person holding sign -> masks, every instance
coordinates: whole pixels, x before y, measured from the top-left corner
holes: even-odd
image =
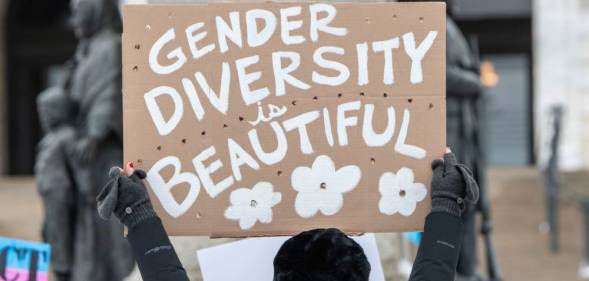
[[[160,219],[154,211],[143,181],[147,174],[143,171],[134,169],[130,162],[124,170],[114,166],[110,172],[111,180],[97,198],[99,215],[106,220],[113,214],[129,228],[128,239],[131,245],[143,279],[147,281],[160,281],[164,280],[187,281],[188,277],[169,239]],[[432,164],[433,173],[432,184],[432,209],[425,222],[424,234],[411,275],[410,280],[454,280],[455,270],[461,245],[462,222],[461,217],[467,203],[475,203],[478,199],[478,187],[469,169],[456,161],[455,155],[449,152],[442,159],[435,160]],[[356,243],[337,229],[317,229],[302,233],[290,239],[282,246],[274,260],[274,281],[313,280],[335,280],[368,281],[370,267],[362,250]]]

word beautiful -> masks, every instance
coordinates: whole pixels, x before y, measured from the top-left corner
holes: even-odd
[[[252,84],[261,79],[273,82],[273,95],[282,96],[287,93],[285,86],[289,85],[299,91],[309,91],[313,84],[340,87],[350,79],[350,67],[338,61],[326,58],[350,56],[350,52],[355,53],[357,74],[356,83],[360,86],[368,85],[370,76],[369,55],[383,56],[384,66],[382,73],[382,84],[391,85],[395,83],[395,74],[393,60],[393,49],[399,49],[402,41],[404,52],[411,60],[410,77],[411,83],[416,84],[423,82],[422,61],[434,42],[438,31],[430,31],[418,45],[412,32],[380,41],[370,42],[372,52],[369,52],[369,42],[353,43],[347,48],[339,46],[319,46],[312,53],[312,59],[317,68],[309,73],[295,73],[301,64],[301,56],[298,52],[288,51],[274,51],[271,56],[261,58],[257,55],[246,56],[236,60],[231,64],[227,62],[220,62],[220,83],[218,91],[212,89],[205,75],[200,71],[196,71],[193,78],[200,88],[202,94],[216,110],[226,115],[230,106],[229,96],[232,82],[238,83],[242,102],[247,106],[260,102],[272,94],[268,86],[252,90]],[[209,35],[204,22],[198,22],[186,27],[185,34],[192,59],[200,60],[212,52],[226,53],[234,50],[246,53],[246,43],[252,52],[257,48],[263,48],[280,28],[280,42],[286,46],[302,44],[309,39],[313,42],[318,42],[320,35],[327,36],[345,37],[348,33],[348,28],[331,26],[337,14],[336,8],[330,4],[318,3],[308,5],[309,20],[308,37],[302,35],[303,20],[294,20],[293,17],[300,16],[305,19],[301,6],[295,6],[280,9],[277,16],[272,10],[254,9],[245,11],[246,39],[242,38],[240,12],[232,12],[228,14],[229,21],[220,16],[215,16],[216,42],[208,44],[201,42]],[[160,135],[168,135],[175,129],[184,115],[184,105],[178,90],[165,84],[148,91],[144,97],[151,117]],[[175,28],[170,28],[152,46],[149,53],[149,65],[152,71],[159,75],[169,75],[183,67],[188,61],[186,50],[177,45]],[[202,121],[205,113],[193,79],[181,78],[182,86],[198,121]],[[173,101],[175,110],[167,120],[162,113],[156,99],[165,95]],[[274,79],[268,79],[268,73],[247,70],[256,64],[268,65],[263,68],[272,73]],[[165,54],[165,62],[160,61],[161,53],[164,48],[173,50]],[[231,77],[231,67],[235,68],[237,79]],[[302,50],[307,54],[309,46],[303,46]]]
[[[308,131],[308,126],[313,126],[313,132],[323,131],[325,142],[332,147],[336,145],[345,146],[349,145],[348,128],[359,125],[359,117],[352,114],[362,109],[362,101],[352,101],[337,105],[335,128],[333,128],[329,110],[326,106],[320,110],[308,111],[288,118],[281,122],[275,119],[248,131],[249,145],[251,149],[247,149],[232,138],[228,138],[226,142],[229,157],[216,157],[216,149],[215,145],[206,148],[191,160],[196,173],[182,171],[181,160],[175,156],[168,156],[157,161],[147,173],[147,180],[151,187],[158,186],[153,190],[167,213],[173,217],[178,217],[188,211],[196,200],[200,192],[201,184],[210,197],[214,198],[237,182],[242,180],[242,168],[248,167],[254,170],[260,170],[262,164],[269,166],[279,163],[284,159],[289,151],[289,145],[286,134],[293,131],[298,134],[299,144],[298,150],[302,153],[307,155],[315,153]],[[392,141],[397,126],[395,108],[387,107],[387,125],[383,132],[375,132],[372,125],[375,114],[375,105],[367,102],[363,107],[363,113],[361,133],[364,143],[369,147],[383,147]],[[401,123],[393,149],[399,154],[418,159],[424,159],[426,155],[426,150],[406,142],[410,121],[410,113],[409,109],[404,109]],[[275,137],[276,147],[273,151],[267,151],[262,148],[258,134],[258,129],[268,128],[272,128]],[[231,175],[215,183],[212,178],[212,174],[218,172],[224,165],[221,159],[228,159],[231,170]],[[172,194],[172,188],[184,183],[188,184],[190,189],[184,200],[179,203]],[[280,116],[286,112],[277,107],[270,107],[270,117],[264,117],[260,110],[258,120]],[[168,167],[173,167],[173,176],[167,180],[160,174]],[[321,137],[316,140],[320,141]]]

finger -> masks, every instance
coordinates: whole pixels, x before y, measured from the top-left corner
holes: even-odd
[[[478,201],[480,196],[479,191],[478,185],[472,179],[472,181],[468,186],[467,184],[467,188],[466,193],[467,191],[467,197],[466,197],[470,202],[474,204]]]
[[[461,174],[466,184],[466,200],[472,203],[476,203],[478,201],[479,197],[479,188],[477,183],[472,174],[472,171],[466,166],[462,164],[458,164],[456,167]]]
[[[133,173],[135,169],[134,168],[134,163],[132,162],[128,162],[126,166],[125,167],[125,175],[127,176],[131,176]]]
[[[116,178],[112,178],[114,179],[109,180],[106,185],[105,185],[97,196],[97,199],[96,197],[97,202],[100,202],[104,200],[113,188],[113,187],[117,185],[118,183]]]
[[[97,199],[97,210],[100,217],[105,220],[108,220],[111,216],[116,206],[118,199],[118,179],[122,179],[120,178],[116,179],[113,179],[111,183],[106,187],[102,190]]]
[[[450,148],[451,147],[446,147],[446,152],[444,153],[451,153],[452,152]]]
[[[444,156],[444,172],[447,173],[451,171],[457,163],[457,161],[455,155],[452,153],[446,153]]]

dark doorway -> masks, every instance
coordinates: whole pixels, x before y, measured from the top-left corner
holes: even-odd
[[[481,125],[483,129],[481,133],[486,142],[485,153],[489,166],[502,166],[525,165],[530,164],[531,158],[530,143],[533,137],[530,130],[531,124],[531,118],[529,114],[531,105],[529,92],[530,80],[528,57],[524,54],[497,54],[483,57],[484,60],[493,64],[499,79],[496,85],[487,89],[484,97],[484,107]]]
[[[483,104],[482,119],[483,132],[482,139],[486,149],[487,159],[491,165],[529,165],[535,162],[534,156],[533,107],[534,97],[533,76],[532,20],[531,11],[531,4],[529,0],[501,0],[502,3],[512,5],[513,9],[505,7],[497,7],[493,9],[483,9],[479,7],[485,1],[481,0],[472,1],[462,0],[462,10],[455,15],[459,26],[471,43],[481,59],[494,65],[499,77],[499,84],[486,90],[486,97]],[[501,156],[510,158],[497,159]],[[494,5],[488,3],[482,6]]]
[[[35,100],[38,94],[49,85],[54,67],[62,64],[73,55],[77,43],[72,31],[67,27],[67,20],[69,12],[69,0],[36,1],[32,0],[12,0],[9,4],[6,19],[6,77],[8,140],[8,175],[33,174],[36,146],[42,134],[38,121]]]

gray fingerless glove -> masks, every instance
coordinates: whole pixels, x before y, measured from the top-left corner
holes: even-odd
[[[478,185],[474,179],[471,171],[464,164],[458,164],[454,154],[448,153],[444,155],[444,160],[437,159],[432,162],[433,175],[432,182],[432,212],[445,212],[460,217],[466,207],[466,203],[470,203],[474,204],[478,201],[479,193]]]
[[[128,177],[121,175],[121,169],[117,167],[112,167],[109,173],[110,180],[97,197],[98,207],[98,212],[100,217],[106,220],[110,219],[113,213],[121,222],[129,228],[132,228],[141,222],[157,216],[152,206],[145,186],[142,181],[146,176],[145,172],[141,170],[135,170],[133,174]]]

